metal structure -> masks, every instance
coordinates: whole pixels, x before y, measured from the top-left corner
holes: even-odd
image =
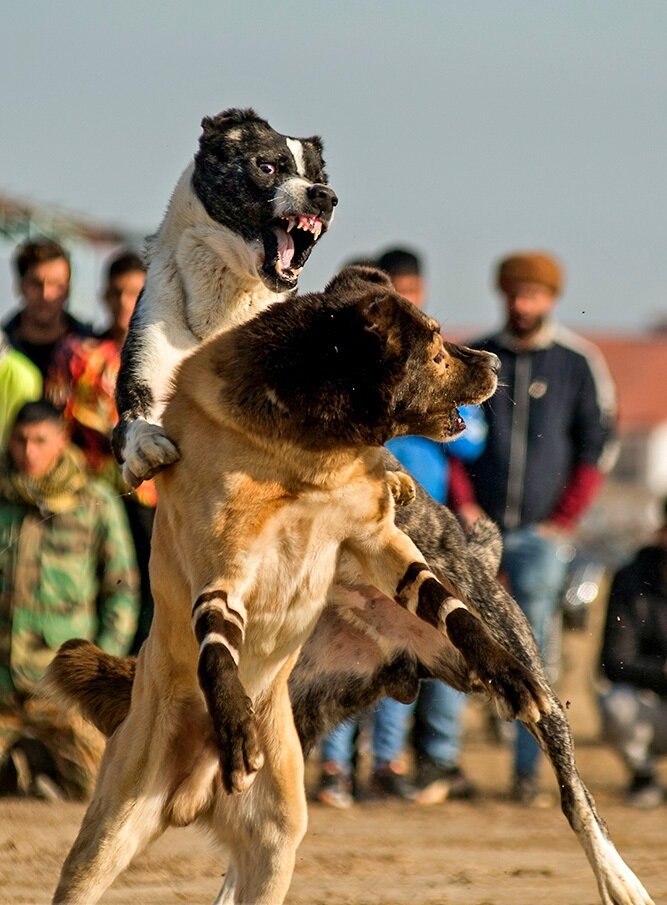
[[[97,246],[123,244],[136,244],[138,235],[132,231],[100,223],[86,217],[66,211],[58,207],[28,200],[16,198],[0,193],[0,237],[14,243],[18,243],[33,236],[44,236],[61,241],[74,241]]]

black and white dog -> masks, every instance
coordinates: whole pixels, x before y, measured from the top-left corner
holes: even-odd
[[[148,270],[145,288],[136,307],[123,353],[116,395],[120,419],[114,434],[114,449],[127,483],[133,487],[179,457],[177,449],[161,428],[160,418],[176,367],[204,340],[247,319],[296,289],[302,268],[318,240],[330,226],[338,198],[327,182],[320,138],[298,139],[279,134],[252,110],[231,109],[203,121],[198,152],[177,183],[160,229],[147,245]]]

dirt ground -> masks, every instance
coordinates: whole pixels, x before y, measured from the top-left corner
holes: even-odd
[[[360,804],[344,813],[311,804],[308,833],[300,849],[288,902],[292,905],[533,905],[597,905],[599,901],[593,876],[583,853],[556,803],[556,785],[545,766],[543,773],[543,788],[553,794],[553,807],[538,810],[518,808],[505,800],[510,764],[508,749],[489,740],[482,704],[472,700],[466,715],[466,740],[462,765],[483,793],[475,803],[449,802],[425,809],[408,803]],[[651,893],[657,905],[667,902],[667,805],[650,812],[638,812],[621,804],[625,774],[612,753],[598,742],[598,723],[589,681],[597,642],[599,618],[589,630],[564,636],[564,678],[559,688],[576,735],[579,770],[592,792],[618,849]],[[76,833],[83,811],[82,806],[0,799],[0,904],[42,905],[50,899],[62,861]],[[220,887],[226,861],[197,830],[171,830],[133,862],[102,899],[106,905],[161,905],[211,902]],[[316,771],[312,763],[308,770],[311,785]]]

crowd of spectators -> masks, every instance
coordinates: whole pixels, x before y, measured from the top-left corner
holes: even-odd
[[[74,712],[55,705],[44,695],[39,679],[61,643],[72,637],[87,638],[113,654],[136,653],[149,632],[152,610],[148,565],[157,489],[149,480],[134,491],[124,485],[109,442],[117,416],[114,395],[121,350],[146,273],[141,258],[128,249],[114,255],[105,268],[101,296],[109,320],[98,333],[67,312],[72,267],[66,249],[51,239],[23,242],[13,260],[18,306],[0,328],[0,793],[75,799],[89,796],[105,740]],[[503,313],[501,329],[467,344],[494,352],[502,361],[501,389],[486,405],[465,409],[466,433],[447,446],[421,437],[398,438],[388,445],[399,461],[437,501],[450,505],[466,528],[485,513],[498,523],[505,543],[500,575],[526,615],[543,654],[547,650],[567,566],[563,550],[602,484],[614,441],[615,389],[599,350],[557,324],[555,315],[564,280],[562,265],[549,253],[524,252],[503,257],[494,270]],[[667,753],[667,527],[664,523],[652,544],[613,577],[600,661],[600,708],[605,738],[618,752],[629,770],[628,802],[638,807],[656,807],[665,800],[655,761]],[[345,809],[358,798],[401,798],[426,806],[454,798],[473,799],[478,791],[460,766],[464,696],[438,681],[425,680],[413,705],[384,698],[372,712],[338,726],[322,744],[319,801]],[[409,249],[392,248],[367,260],[386,271],[398,292],[421,308],[428,303],[421,257]],[[509,797],[525,807],[540,804],[539,749],[532,735],[517,727]],[[370,725],[371,783],[362,790],[355,775],[360,730]]]
[[[123,485],[111,453],[110,436],[116,417],[114,394],[121,347],[146,274],[140,257],[126,250],[113,256],[106,269],[102,298],[109,314],[109,325],[98,334],[67,311],[71,274],[70,256],[60,244],[47,238],[23,242],[12,259],[19,307],[3,322],[0,337],[0,684],[0,794],[19,794],[50,798],[85,798],[91,793],[104,739],[75,713],[50,702],[39,682],[60,644],[72,637],[87,638],[114,655],[136,651],[146,636],[152,612],[148,572],[151,525],[157,495],[150,481],[136,494]]]

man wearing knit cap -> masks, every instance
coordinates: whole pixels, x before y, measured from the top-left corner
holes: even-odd
[[[486,512],[503,531],[504,551],[501,567],[517,602],[527,616],[543,656],[548,644],[550,627],[565,576],[566,562],[563,552],[565,542],[596,495],[612,457],[612,439],[615,410],[615,389],[599,349],[554,322],[553,313],[564,282],[561,266],[550,254],[532,251],[510,255],[498,263],[495,282],[505,306],[505,324],[499,332],[470,344],[495,353],[501,360],[500,387],[495,396],[483,406],[488,424],[487,445],[478,460],[459,465],[451,473],[451,499],[464,522],[471,523]],[[519,724],[516,738],[512,797],[520,803],[537,805],[542,802],[537,779],[539,748],[533,737]]]

